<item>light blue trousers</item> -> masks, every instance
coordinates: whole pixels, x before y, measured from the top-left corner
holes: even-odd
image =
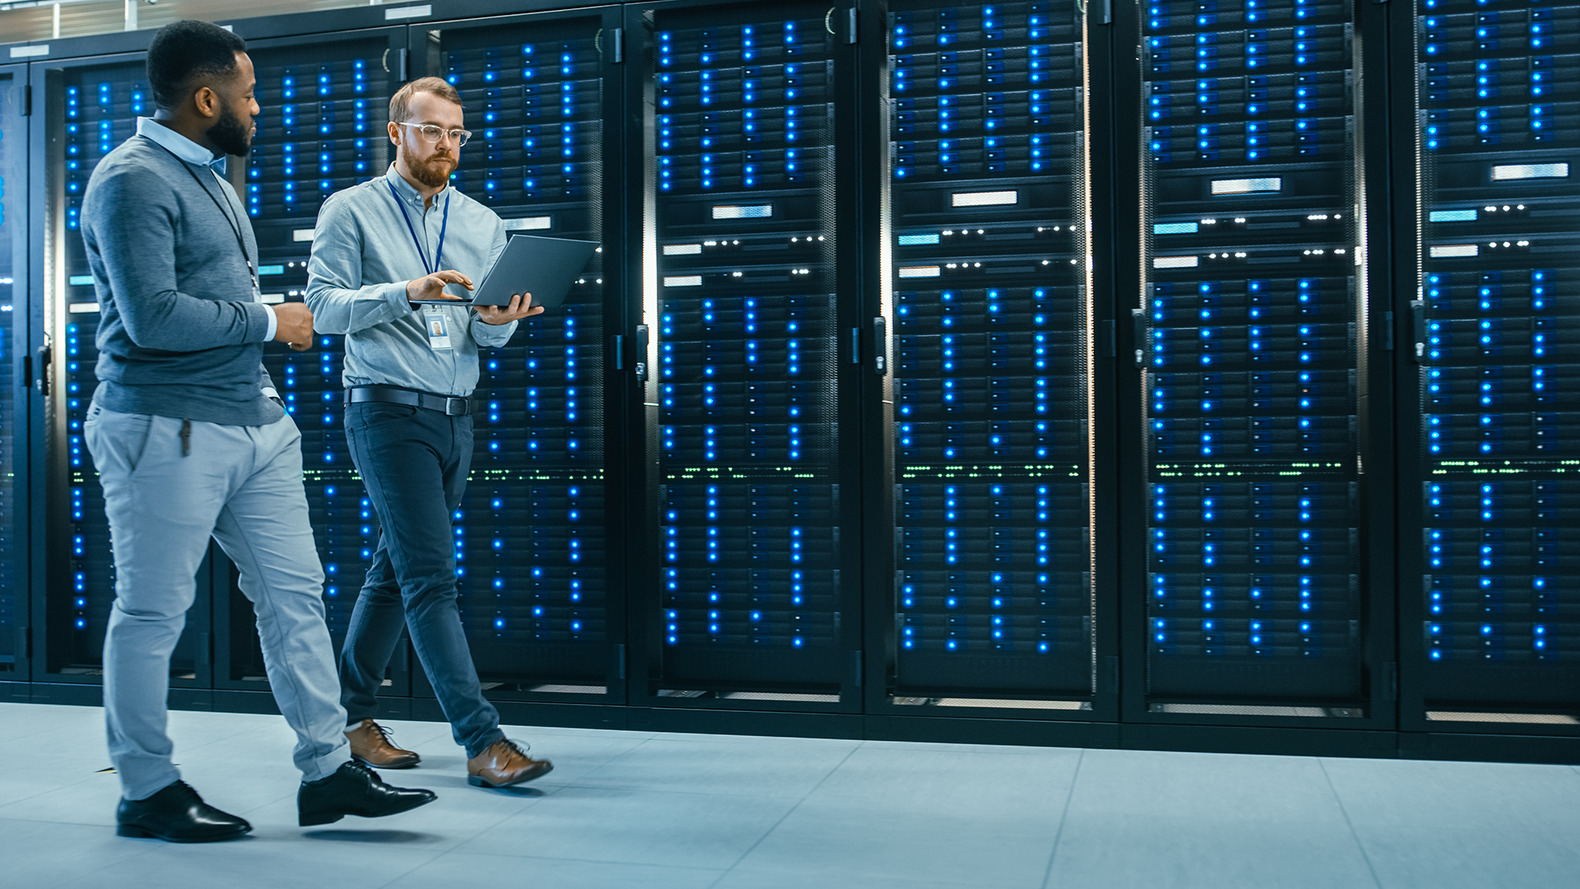
[[[103,487],[116,573],[114,601],[104,645],[104,699],[110,756],[127,799],[144,799],[179,778],[166,729],[170,659],[195,596],[195,576],[212,535],[238,568],[240,589],[254,605],[268,679],[279,709],[298,737],[293,761],[308,781],[327,777],[349,758],[337,671],[322,600],[323,573],[314,542],[303,485],[300,434],[289,416],[269,426],[229,426],[193,421],[184,454],[180,419],[110,411],[92,404],[83,429]]]

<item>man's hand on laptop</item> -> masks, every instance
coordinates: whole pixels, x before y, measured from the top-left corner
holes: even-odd
[[[409,301],[441,299],[453,299],[458,300],[463,298],[444,292],[443,288],[448,284],[460,284],[468,290],[474,289],[473,281],[467,276],[455,270],[441,270],[408,282],[406,289]]]
[[[512,295],[510,303],[505,306],[474,306],[479,316],[484,322],[493,325],[501,325],[544,312],[544,307],[531,305],[531,293],[521,293]]]

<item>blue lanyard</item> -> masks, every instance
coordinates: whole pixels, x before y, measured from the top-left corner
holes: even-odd
[[[431,274],[441,269],[440,263],[445,236],[447,230],[449,195],[447,191],[440,237],[432,267],[429,266],[425,249],[422,242],[419,238],[398,193],[391,182],[386,183],[405,222],[422,261],[427,274]]]

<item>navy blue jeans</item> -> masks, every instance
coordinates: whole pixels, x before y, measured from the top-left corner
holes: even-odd
[[[371,402],[346,405],[345,424],[350,451],[382,530],[354,610],[340,659],[342,699],[350,726],[376,715],[376,696],[403,628],[409,631],[415,651],[456,740],[472,758],[502,738],[497,710],[484,698],[458,614],[455,547],[451,518],[462,500],[473,449],[472,419],[411,406]]]

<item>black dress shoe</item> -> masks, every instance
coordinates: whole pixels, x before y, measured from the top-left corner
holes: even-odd
[[[199,794],[183,781],[178,780],[143,800],[120,800],[117,812],[117,835],[123,837],[156,838],[171,842],[186,843],[222,841],[241,837],[253,829],[246,820],[226,813],[204,803]]]
[[[313,782],[303,782],[298,793],[299,826],[309,826],[333,823],[348,815],[367,817],[380,817],[404,812],[433,801],[437,796],[429,790],[393,787],[383,782],[373,770],[354,759],[342,765],[329,777]]]

